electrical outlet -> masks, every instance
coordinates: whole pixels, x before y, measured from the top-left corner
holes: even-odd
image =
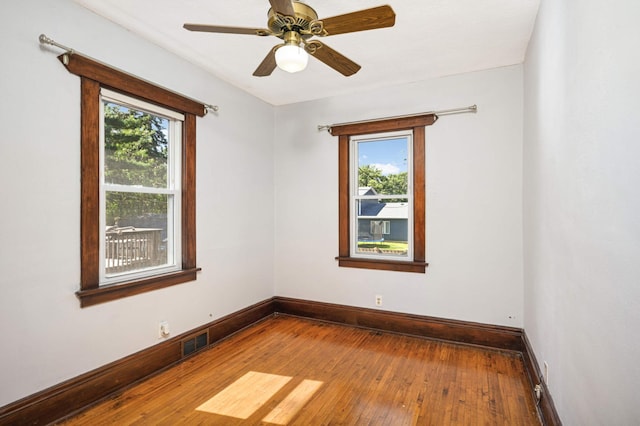
[[[382,300],[382,296],[380,295],[376,295],[375,298],[375,305],[378,306],[382,306],[383,304]]]
[[[549,367],[547,362],[545,360],[544,362],[544,366],[543,379],[545,384],[548,384],[549,374]]]
[[[159,324],[159,338],[165,338],[169,336],[170,334],[169,324],[168,321],[161,321]]]

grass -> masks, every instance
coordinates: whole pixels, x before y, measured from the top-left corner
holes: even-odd
[[[358,248],[376,248],[388,250],[401,251],[407,251],[408,247],[408,242],[392,241],[385,241],[381,242],[358,242]]]

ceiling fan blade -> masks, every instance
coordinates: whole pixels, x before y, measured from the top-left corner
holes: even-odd
[[[324,44],[316,40],[314,40],[305,45],[305,49],[308,53],[327,65],[345,76],[349,76],[355,74],[360,70],[361,66],[357,64],[338,52]]]
[[[277,66],[275,58],[275,51],[282,45],[277,45],[269,51],[269,52],[254,72],[253,75],[258,77],[262,77],[271,75],[274,70]]]
[[[295,16],[295,11],[291,0],[269,0],[273,10],[278,13],[282,15],[291,16]]]
[[[391,27],[395,24],[395,13],[390,6],[385,5],[359,11],[322,19],[323,27],[326,32],[325,36],[376,29],[380,28]]]
[[[186,23],[182,26],[187,30],[192,31],[204,32],[223,33],[241,34],[252,35],[265,36],[272,34],[268,29],[254,28],[239,27],[223,26],[212,25],[192,24]]]

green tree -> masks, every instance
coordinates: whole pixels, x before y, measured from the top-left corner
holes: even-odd
[[[167,154],[168,142],[166,134],[167,120],[156,116],[110,103],[106,103],[104,115],[105,127],[105,181],[109,183],[128,185],[140,185],[154,187],[165,187],[167,180]]]
[[[397,174],[392,174],[385,176],[382,189],[382,194],[406,194],[408,190],[408,177],[407,172],[402,172]]]
[[[383,176],[382,171],[376,167],[372,165],[367,164],[359,167],[358,176],[359,183],[359,187],[372,187],[375,191],[379,193],[383,186],[383,181],[385,180],[385,176]]]
[[[359,187],[371,187],[379,194],[389,195],[398,194],[406,194],[408,189],[408,176],[407,172],[402,172],[395,174],[384,175],[381,169],[369,164],[359,167],[358,180]]]
[[[165,187],[167,183],[167,158],[168,152],[167,119],[111,103],[104,103],[104,146],[105,182],[110,184],[137,185],[148,187]],[[162,195],[121,192],[108,192],[106,201],[107,225],[113,225],[116,217],[129,218],[149,213],[166,213],[166,196]]]

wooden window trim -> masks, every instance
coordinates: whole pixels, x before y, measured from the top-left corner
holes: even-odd
[[[336,259],[340,267],[347,267],[382,270],[424,273],[427,267],[425,249],[426,242],[425,229],[425,127],[433,124],[437,119],[436,114],[425,114],[408,117],[378,120],[359,123],[332,126],[331,134],[339,137],[338,157],[339,191],[338,199],[339,217],[339,253]],[[349,189],[350,173],[350,140],[351,136],[387,132],[398,131],[401,130],[413,130],[413,222],[413,259],[409,261],[362,258],[352,257],[350,253],[350,193]]]
[[[195,208],[196,184],[195,175],[196,159],[196,116],[204,116],[206,108],[202,104],[80,55],[73,54],[64,59],[62,54],[59,58],[70,72],[81,77],[81,260],[81,276],[80,289],[76,294],[80,300],[81,308],[195,280],[199,269],[196,265],[196,212]],[[182,249],[181,270],[142,278],[106,286],[99,286],[100,220],[99,193],[100,183],[99,177],[100,163],[99,155],[100,145],[99,125],[100,119],[99,97],[101,86],[183,113],[184,117],[182,144],[182,208],[181,212],[182,226]]]

